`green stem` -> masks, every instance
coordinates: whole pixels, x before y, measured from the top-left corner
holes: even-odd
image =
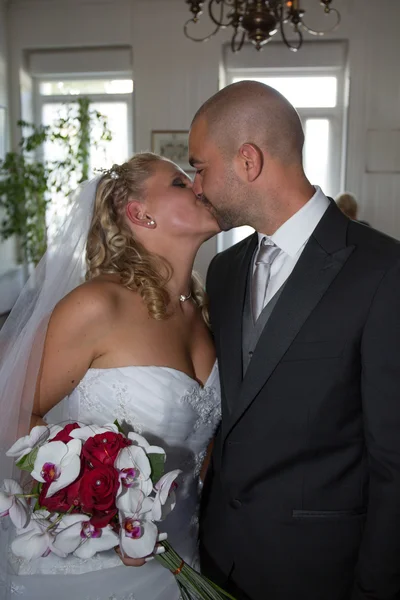
[[[79,107],[78,120],[80,125],[79,136],[78,155],[80,159],[82,167],[82,176],[81,181],[86,181],[89,177],[89,167],[90,145],[90,103],[88,98],[84,97],[78,100]]]
[[[60,513],[57,518],[46,530],[46,531],[50,531],[52,529],[56,528],[61,521],[64,516],[72,513],[74,506],[72,505],[68,510],[66,513]]]
[[[166,550],[164,554],[155,556],[159,563],[170,570],[174,574],[175,570],[180,572],[174,575],[181,593],[183,600],[193,600],[193,598],[200,600],[235,600],[234,597],[214,583],[196,571],[186,563],[182,564],[182,559],[174,550],[168,541],[160,543]]]
[[[14,494],[14,497],[19,498],[38,498],[39,496],[39,494]]]

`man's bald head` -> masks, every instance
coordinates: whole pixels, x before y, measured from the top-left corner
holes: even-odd
[[[192,122],[192,126],[199,120],[204,120],[207,127],[207,133],[225,155],[233,156],[243,143],[254,143],[263,151],[284,164],[301,164],[304,141],[304,135],[299,115],[290,103],[278,92],[273,88],[261,83],[253,81],[242,81],[228,86],[223,89],[206,101],[197,112]]]
[[[194,193],[205,202],[217,220],[222,230],[248,224],[257,230],[270,235],[308,201],[315,192],[304,172],[302,161],[304,135],[299,116],[291,104],[274,89],[261,83],[252,81],[242,81],[225,88],[209,99],[199,110],[193,120],[189,138],[190,163],[196,170],[193,186]]]

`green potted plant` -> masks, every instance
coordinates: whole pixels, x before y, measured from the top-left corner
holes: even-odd
[[[52,126],[37,126],[21,121],[17,124],[21,127],[21,138],[17,152],[7,152],[4,160],[0,160],[0,205],[3,215],[0,225],[0,238],[5,239],[16,236],[21,250],[19,258],[26,266],[39,262],[47,247],[47,234],[46,213],[51,197],[61,193],[64,198],[69,196],[77,184],[89,178],[90,147],[100,147],[112,139],[106,117],[97,111],[90,109],[89,98],[78,98],[77,105],[66,105],[66,110]],[[48,141],[61,145],[63,158],[55,161],[40,159],[43,154],[43,144]]]
[[[3,216],[0,226],[0,235],[4,240],[17,235],[22,253],[22,261],[26,264],[37,264],[46,249],[46,208],[48,201],[48,181],[50,173],[48,167],[45,163],[35,159],[34,154],[47,138],[46,128],[29,126],[31,132],[27,135],[22,135],[17,152],[8,152],[4,160],[0,161],[0,206],[3,210]],[[19,122],[19,127],[24,128],[28,125],[23,122]]]

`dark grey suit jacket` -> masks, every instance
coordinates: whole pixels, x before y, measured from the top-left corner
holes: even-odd
[[[247,277],[257,240],[256,234],[215,257],[209,269],[207,287],[210,297],[210,313],[220,367],[222,392],[222,425],[215,442],[210,471],[205,486],[200,529],[202,558],[205,573],[244,598],[255,600],[394,600],[400,597],[400,244],[385,235],[347,219],[332,202],[307,244],[261,336],[246,374],[242,377],[242,315]]]

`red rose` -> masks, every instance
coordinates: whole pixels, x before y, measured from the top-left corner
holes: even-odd
[[[39,496],[39,503],[41,507],[46,508],[50,512],[67,512],[71,506],[68,502],[66,490],[65,488],[61,490],[49,498],[46,498],[46,496],[50,483],[45,483],[43,486]]]
[[[119,481],[118,472],[112,467],[101,466],[85,471],[81,480],[79,490],[81,503],[85,512],[91,513],[95,510],[100,511],[106,511],[115,509],[115,499],[119,486]]]
[[[80,425],[77,423],[71,423],[73,424],[69,424],[62,429],[51,441],[60,441],[64,443],[67,443],[73,439],[69,434],[75,429],[80,428]]]
[[[99,467],[104,465],[109,466],[113,466],[116,458],[120,450],[125,447],[131,445],[132,442],[119,433],[107,432],[105,433],[98,434],[88,439],[84,444],[82,450],[82,454],[93,467]]]
[[[105,527],[110,524],[110,523],[117,513],[118,512],[116,508],[105,511],[94,511],[92,516],[90,520],[91,523],[95,528],[100,529]]]
[[[67,487],[60,490],[49,498],[46,498],[47,492],[51,483],[45,483],[42,488],[39,497],[39,503],[41,507],[45,508],[50,512],[66,512],[71,509],[72,506],[76,506],[80,505],[79,498],[80,478]]]

